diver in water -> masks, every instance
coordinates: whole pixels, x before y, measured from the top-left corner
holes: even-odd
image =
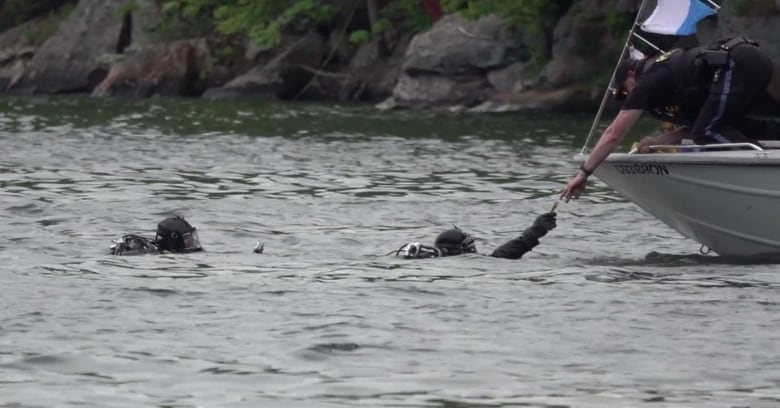
[[[441,257],[459,255],[467,253],[477,253],[475,238],[456,227],[444,231],[437,236],[432,247],[418,242],[412,242],[404,245],[395,252],[395,256],[401,256],[407,259],[416,259]],[[499,258],[514,259],[519,259],[526,253],[530,251],[539,244],[539,239],[556,227],[556,212],[549,212],[539,216],[529,228],[525,229],[521,235],[508,241],[492,252],[490,256]]]
[[[204,249],[201,246],[196,228],[191,225],[183,218],[178,216],[174,216],[163,220],[158,223],[155,239],[133,234],[124,235],[121,239],[114,240],[110,248],[111,255],[128,255],[159,254],[167,252],[174,253],[185,253],[201,251]]]

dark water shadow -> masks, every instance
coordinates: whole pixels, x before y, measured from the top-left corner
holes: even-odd
[[[614,269],[609,271],[589,274],[585,274],[585,279],[590,282],[607,283],[613,284],[618,283],[632,283],[694,286],[702,288],[768,288],[775,289],[780,288],[780,283],[732,277],[707,275],[708,276],[694,275],[688,273],[672,274],[661,274]]]
[[[479,403],[481,402],[462,401],[447,399],[436,398],[434,399],[428,399],[428,401],[432,407],[441,408],[491,408],[514,407],[543,408],[569,408],[572,406],[565,404],[561,404],[537,402],[521,402],[507,403],[507,404],[499,402],[493,403],[489,402]]]
[[[640,259],[600,258],[581,260],[582,265],[591,271],[584,273],[585,279],[590,282],[613,283],[671,284],[707,288],[780,288],[780,281],[773,279],[766,280],[766,269],[761,266],[780,264],[780,254],[774,254],[743,256],[728,256],[693,254],[668,254],[652,251]],[[761,280],[750,277],[753,270],[761,274]],[[736,267],[724,269],[721,265],[730,265]],[[755,270],[740,267],[760,267]],[[595,265],[599,270],[592,270]]]
[[[584,275],[585,279],[592,282],[607,283],[621,283],[626,282],[656,284],[669,284],[713,288],[780,288],[780,281],[753,279],[748,271],[738,269],[732,270],[720,268],[710,268],[711,266],[730,265],[737,267],[775,265],[780,263],[780,255],[774,254],[747,256],[726,256],[695,254],[666,254],[653,251],[641,259],[599,258],[583,261],[583,265],[600,267],[598,271],[589,272]],[[765,267],[761,269],[762,273],[766,271]]]
[[[668,254],[652,251],[640,259],[598,258],[592,259],[584,262],[590,265],[599,265],[623,267],[630,266],[644,266],[667,267],[672,268],[679,267],[718,265],[733,265],[737,266],[766,265],[780,264],[780,254],[768,254],[744,256],[729,256],[694,254]]]

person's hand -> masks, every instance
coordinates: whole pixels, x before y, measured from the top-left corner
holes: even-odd
[[[570,180],[566,187],[562,189],[560,198],[565,200],[567,202],[572,198],[576,199],[580,196],[586,185],[587,181],[587,177],[581,170],[577,175]]]
[[[649,146],[658,144],[655,137],[650,136],[642,139],[637,143],[636,149],[636,153],[644,154],[652,152],[651,151]]]
[[[554,212],[548,212],[537,217],[533,223],[532,228],[537,229],[543,231],[539,236],[544,236],[548,232],[553,229],[557,226],[557,214]]]

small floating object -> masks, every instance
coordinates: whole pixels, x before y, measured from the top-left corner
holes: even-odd
[[[253,252],[258,254],[262,254],[264,249],[264,243],[257,241],[253,250]]]

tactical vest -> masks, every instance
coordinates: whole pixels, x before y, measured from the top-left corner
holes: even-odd
[[[663,101],[663,105],[649,110],[650,114],[660,120],[680,125],[690,125],[693,107],[696,101],[701,99],[711,78],[706,78],[695,64],[698,56],[705,47],[699,47],[688,50],[677,49],[661,55],[651,62],[651,66],[658,66],[669,70],[673,79],[673,93]]]
[[[758,46],[757,42],[741,37],[721,40],[706,46],[701,46],[686,50],[678,49],[662,54],[645,67],[645,70],[655,65],[660,65],[670,70],[674,83],[674,96],[665,102],[663,106],[651,109],[649,113],[660,120],[680,125],[691,125],[709,91],[709,87],[716,73],[728,65],[729,61],[728,55],[730,50],[739,45],[745,43]]]

